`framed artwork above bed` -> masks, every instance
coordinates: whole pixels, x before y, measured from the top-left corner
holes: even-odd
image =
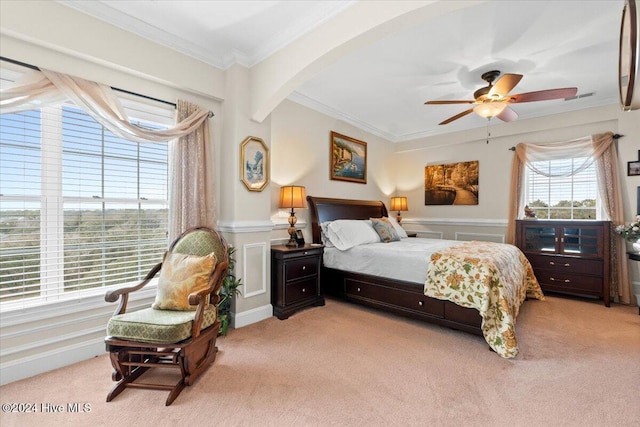
[[[446,164],[430,165],[425,167],[425,173],[424,177],[425,187],[425,205],[478,205],[479,189],[479,161],[469,161]]]
[[[330,178],[333,180],[339,180],[366,184],[367,176],[367,143],[344,135],[331,131],[330,142]]]

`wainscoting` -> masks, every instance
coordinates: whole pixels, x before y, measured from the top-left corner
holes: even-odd
[[[453,240],[468,241],[488,241],[500,243],[505,243],[506,235],[507,221],[495,219],[477,219],[433,218],[406,218],[401,222],[407,232],[417,233],[418,237]]]

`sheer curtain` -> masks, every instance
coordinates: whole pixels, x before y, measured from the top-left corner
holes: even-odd
[[[170,142],[170,151],[169,182],[171,198],[170,198],[169,221],[169,240],[172,241],[188,228],[198,225],[208,226],[213,228],[215,224],[214,207],[214,170],[208,160],[212,158],[212,147],[209,141],[209,130],[208,121],[205,120],[195,131],[178,139]],[[177,100],[178,120],[190,117],[199,110],[199,107],[186,101]]]
[[[68,75],[47,70],[31,72],[13,86],[0,91],[0,114],[11,113],[41,108],[47,105],[70,100],[85,111],[99,123],[116,135],[127,140],[139,142],[161,142],[168,141],[172,147],[170,151],[170,172],[171,180],[169,193],[170,205],[169,234],[171,241],[187,228],[198,225],[214,226],[214,200],[212,168],[209,163],[212,158],[208,122],[209,111],[183,101],[178,101],[177,124],[172,128],[160,130],[145,129],[131,124],[117,97],[109,86]]]
[[[617,159],[617,149],[611,132],[595,135],[568,141],[548,143],[521,143],[516,146],[515,153],[512,163],[512,170],[507,238],[507,243],[515,243],[515,220],[519,218],[525,206],[524,181],[525,167],[530,168],[536,172],[546,176],[570,176],[583,170],[595,162],[598,176],[598,190],[603,210],[612,223],[611,258],[611,293],[614,300],[624,303],[630,303],[630,283],[626,259],[623,255],[626,249],[624,241],[616,237],[612,230],[615,225],[624,223],[624,218]],[[568,158],[583,158],[583,162],[576,162],[572,165],[568,163],[565,169],[555,170],[553,174],[535,169],[531,162]]]
[[[130,122],[118,99],[109,86],[75,77],[47,70],[30,72],[23,80],[19,80],[16,85],[0,91],[0,113],[11,113],[40,108],[46,105],[70,100],[98,122],[117,136],[131,141],[142,142],[162,142],[181,137],[195,131],[208,117],[209,112],[199,108],[195,109],[190,115],[177,122],[174,127],[164,130],[152,130],[139,127]]]

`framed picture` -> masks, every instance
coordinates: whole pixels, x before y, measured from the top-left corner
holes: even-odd
[[[630,176],[640,176],[640,160],[636,161],[628,162],[628,168],[627,175]]]
[[[296,230],[295,239],[298,245],[301,246],[305,244],[305,240],[303,235],[302,230]]]
[[[425,186],[425,205],[478,205],[479,189],[479,161],[468,161],[455,163],[434,165],[426,166],[424,178]]]
[[[249,191],[261,191],[269,184],[269,153],[268,148],[262,139],[250,136],[245,139],[241,144],[240,163],[240,179]]]
[[[330,176],[332,180],[339,180],[366,184],[367,176],[367,143],[349,137],[332,131],[330,139]]]

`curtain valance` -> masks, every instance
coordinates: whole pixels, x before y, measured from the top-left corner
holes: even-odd
[[[520,162],[530,169],[541,175],[549,177],[564,177],[576,174],[590,166],[599,157],[608,149],[613,140],[612,138],[595,138],[591,136],[568,141],[545,143],[521,143],[516,146],[515,153]],[[552,171],[540,169],[536,167],[536,162],[545,161],[562,160],[573,159],[573,162],[556,162]]]
[[[0,114],[12,113],[40,108],[45,106],[70,100],[118,137],[137,142],[159,142],[171,140],[185,136],[195,131],[208,117],[208,111],[198,107],[189,115],[169,129],[155,130],[142,128],[130,123],[126,113],[112,88],[106,85],[64,74],[42,69],[31,72],[13,86],[0,91]]]

